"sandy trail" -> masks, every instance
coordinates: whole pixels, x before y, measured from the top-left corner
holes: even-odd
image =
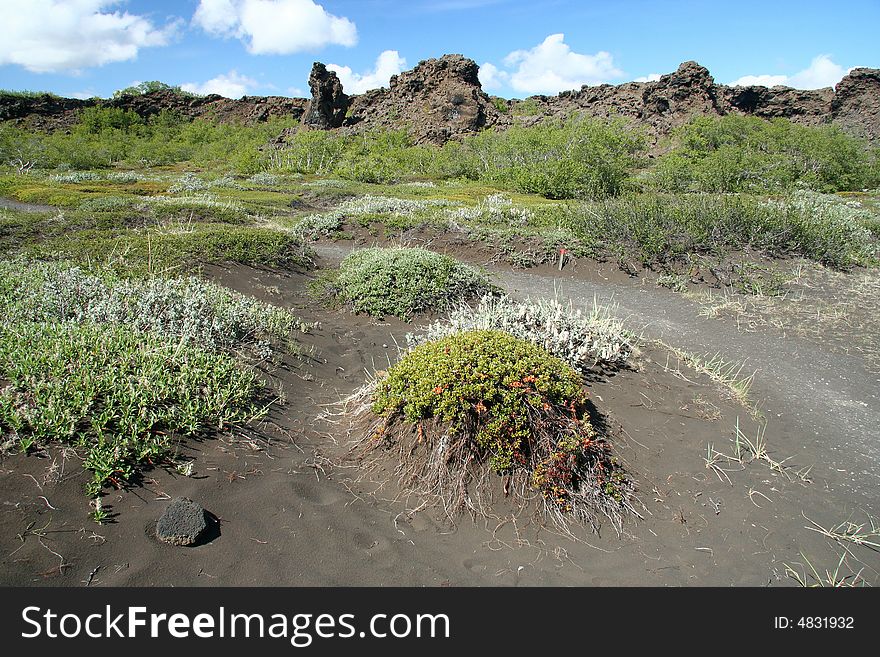
[[[595,298],[602,304],[617,304],[617,313],[633,330],[648,339],[660,340],[678,349],[700,355],[720,354],[725,360],[745,364],[743,372],[756,373],[750,394],[767,420],[766,436],[777,461],[787,457],[798,463],[814,463],[816,453],[826,457],[815,465],[810,475],[854,505],[876,515],[880,510],[880,378],[868,371],[857,357],[829,353],[814,343],[795,336],[775,335],[767,331],[747,332],[739,330],[733,320],[701,318],[698,305],[684,297],[655,286],[579,279],[562,271],[559,275],[488,267],[493,279],[515,297],[555,297],[585,307]],[[325,264],[337,263],[352,249],[349,245],[319,244],[315,248]]]

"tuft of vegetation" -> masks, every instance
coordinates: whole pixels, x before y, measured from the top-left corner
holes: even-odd
[[[240,368],[231,356],[215,353],[149,333],[135,332],[123,327],[86,323],[40,323],[20,321],[0,321],[0,378],[5,382],[0,394],[0,430],[25,452],[58,441],[83,451],[85,468],[94,474],[86,490],[92,498],[106,485],[120,486],[134,477],[140,467],[165,462],[180,439],[244,424],[263,413],[259,402],[261,386],[254,372]]]
[[[179,86],[174,86],[158,81],[147,81],[115,91],[113,95],[114,100],[126,97],[144,95],[159,92],[170,92],[188,98],[196,98],[200,95],[185,91]]]
[[[730,114],[720,117],[697,117],[677,131],[674,137],[676,146],[661,158],[652,176],[660,188],[669,191],[738,192],[776,192],[795,189],[799,185],[818,191],[827,192],[862,189],[880,184],[877,153],[872,154],[864,142],[847,134],[835,125],[803,126],[781,118],[768,121],[755,117]]]
[[[642,135],[620,121],[604,121],[581,116],[574,116],[564,120],[548,120],[530,127],[514,126],[502,132],[488,130],[465,140],[459,145],[450,143],[445,147],[454,157],[458,169],[457,174],[525,193],[536,194],[552,199],[605,197],[617,195],[625,189],[632,169],[638,164],[646,144]]]
[[[633,485],[610,452],[608,444],[592,426],[580,377],[573,369],[538,346],[500,331],[477,330],[457,333],[416,347],[355,397],[365,404],[359,411],[375,418],[361,444],[373,455],[385,455],[390,451],[400,459],[397,469],[403,490],[438,500],[452,519],[464,509],[481,513],[487,475],[494,473],[505,477],[505,491],[523,503],[537,495],[546,513],[563,528],[573,520],[598,527],[598,516],[605,515],[618,530],[625,510],[631,509]]]
[[[166,228],[122,231],[94,229],[87,229],[29,245],[24,252],[41,260],[59,256],[79,263],[104,262],[120,275],[139,276],[171,271],[201,263],[234,262],[247,265],[283,268],[311,268],[313,261],[313,251],[303,244],[301,237],[293,233],[263,227],[214,224],[185,224]]]
[[[522,340],[526,340],[541,347],[579,372],[586,375],[592,367],[618,368],[624,365],[635,347],[635,336],[623,328],[622,323],[613,316],[611,309],[594,302],[586,311],[562,303],[555,299],[519,302],[505,296],[485,295],[475,307],[464,305],[452,312],[447,320],[434,322],[418,334],[407,334],[407,340],[411,346],[437,340],[456,333],[477,330],[502,331]]]
[[[361,249],[350,254],[342,262],[337,272],[322,281],[328,292],[340,302],[351,306],[354,312],[361,312],[376,316],[392,315],[406,320],[417,313],[447,308],[460,301],[477,296],[493,289],[485,275],[451,257],[420,248],[393,247]]]
[[[272,345],[280,345],[290,351],[296,348],[291,336],[295,329],[305,330],[305,325],[290,312],[194,277],[178,278],[121,279],[106,271],[90,273],[68,263],[19,260],[0,261],[0,314],[24,321],[41,323],[86,322],[116,325],[140,332],[153,332],[182,343],[214,350],[237,351],[246,348],[258,357],[266,358],[272,355]]]
[[[772,256],[799,255],[839,268],[870,264],[878,253],[878,240],[862,222],[838,210],[821,210],[794,197],[771,202],[749,195],[680,195],[638,194],[591,203],[570,204],[557,220],[558,225],[569,230],[595,253],[625,258],[633,254],[645,265],[663,264],[684,259],[687,254],[723,254],[732,250],[755,249]]]
[[[104,107],[89,107],[80,111],[77,122],[71,130],[48,133],[33,131],[6,123],[0,124],[0,163],[13,166],[20,172],[63,167],[79,170],[103,169],[123,164],[129,167],[152,167],[188,162],[201,167],[225,166],[250,176],[267,166],[261,148],[283,130],[297,125],[291,118],[273,118],[266,122],[251,126],[223,124],[204,119],[192,120],[168,109],[146,118],[130,110]]]

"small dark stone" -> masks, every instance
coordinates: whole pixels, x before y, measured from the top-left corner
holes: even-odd
[[[207,528],[206,510],[200,505],[187,498],[179,497],[173,500],[159,519],[156,526],[156,535],[159,540],[175,545],[190,546],[197,542]]]

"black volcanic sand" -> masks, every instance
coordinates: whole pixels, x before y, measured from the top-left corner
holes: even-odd
[[[32,456],[12,455],[0,461],[0,583],[7,585],[132,586],[215,585],[454,585],[789,585],[785,563],[801,571],[805,556],[822,571],[835,568],[843,548],[807,528],[810,519],[826,527],[880,511],[875,485],[851,484],[876,475],[876,460],[872,472],[846,471],[842,454],[825,450],[865,442],[878,425],[842,427],[838,436],[807,437],[798,418],[773,407],[766,435],[774,459],[790,458],[788,477],[761,462],[729,467],[730,483],[706,467],[707,444],[732,454],[735,421],[752,438],[759,424],[716,383],[681,366],[661,348],[647,344],[629,368],[591,383],[590,394],[639,489],[644,519],[630,518],[619,537],[607,524],[598,535],[585,530],[576,542],[545,529],[528,510],[515,518],[507,500],[499,496],[489,518],[464,518],[453,528],[434,510],[409,511],[418,501],[392,501],[393,487],[377,490],[345,461],[348,426],[333,414],[337,403],[364,383],[369,373],[393,363],[412,325],[321,309],[305,295],[306,277],[241,267],[208,267],[206,274],[230,287],[297,310],[307,321],[320,321],[320,327],[301,337],[304,356],[287,358],[269,377],[287,398],[254,430],[181,444],[181,452],[196,459],[191,477],[161,467],[147,471],[139,484],[103,497],[113,522],[97,526],[82,488],[88,479],[75,455],[56,449]],[[172,498],[183,496],[202,504],[218,521],[210,540],[189,548],[166,545],[155,539],[155,523]],[[499,271],[496,280],[518,295],[553,294],[553,270],[528,275]],[[880,571],[877,553],[856,549],[846,562],[872,584]],[[717,337],[714,351],[739,348],[723,321],[699,323],[702,338]],[[572,285],[570,295],[588,304],[587,279],[602,285],[602,276],[584,272]],[[656,289],[642,325],[648,325],[670,295]],[[772,401],[776,378],[759,373],[755,386]],[[814,464],[811,484],[796,479],[793,471]],[[671,304],[668,321],[684,319]]]

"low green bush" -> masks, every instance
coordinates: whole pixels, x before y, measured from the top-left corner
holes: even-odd
[[[355,311],[377,316],[392,315],[406,320],[417,313],[433,310],[442,310],[462,300],[474,297],[493,289],[485,275],[449,256],[418,248],[393,247],[361,249],[350,254],[342,262],[337,273],[329,281],[330,292],[341,302],[350,306]]]
[[[380,418],[365,440],[370,449],[401,456],[397,468],[403,486],[440,496],[447,511],[467,505],[469,485],[481,481],[480,466],[511,479],[506,491],[517,491],[526,499],[528,490],[538,490],[551,516],[565,524],[568,516],[595,524],[597,511],[619,525],[621,513],[631,501],[632,485],[611,455],[608,445],[593,429],[580,377],[571,367],[535,344],[500,331],[476,330],[453,334],[415,347],[376,381],[369,393],[370,412]],[[485,489],[473,494],[481,498]]]
[[[570,204],[557,219],[559,224],[597,253],[623,258],[636,257],[647,266],[680,260],[688,254],[723,254],[733,250],[749,248],[759,250],[773,256],[800,255],[837,268],[869,264],[877,258],[878,242],[858,214],[838,204],[816,202],[815,197],[794,195],[769,202],[759,197],[747,195],[676,194],[642,194],[604,200],[596,203]]]
[[[697,117],[677,131],[674,137],[675,147],[660,159],[652,174],[657,186],[668,191],[740,192],[776,192],[794,189],[799,185],[823,192],[860,189],[880,184],[876,162],[876,152],[872,155],[865,142],[849,135],[835,125],[803,126],[784,119],[764,120],[759,118],[731,114],[721,117]]]

